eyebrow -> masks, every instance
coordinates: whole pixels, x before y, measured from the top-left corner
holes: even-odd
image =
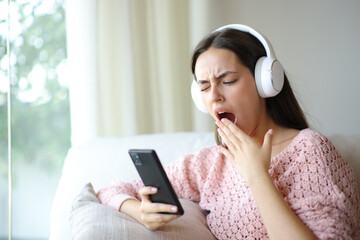
[[[231,71],[227,71],[221,74],[214,78],[217,80],[222,78],[230,74],[236,73],[238,72]],[[198,82],[197,80],[198,84],[203,84],[209,82],[208,80],[198,80]]]

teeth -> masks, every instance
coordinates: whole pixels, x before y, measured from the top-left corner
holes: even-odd
[[[222,114],[226,112],[224,112],[218,112],[218,114]]]

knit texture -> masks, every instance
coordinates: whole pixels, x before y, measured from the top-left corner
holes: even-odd
[[[330,141],[324,136],[308,128],[300,132],[284,150],[271,159],[269,173],[278,189],[288,204],[297,215],[314,233],[320,239],[360,239],[360,207],[359,194],[356,188],[356,179],[352,168],[344,161]],[[207,220],[210,230],[219,239],[269,239],[255,201],[248,186],[234,167],[219,151],[217,146],[213,146],[185,156],[181,160],[174,162],[165,168],[169,178],[179,198],[185,198],[198,202],[201,208],[208,211]],[[98,195],[101,202],[118,210],[124,201],[131,198],[140,199],[138,191],[143,185],[140,179],[129,183],[116,182],[99,190]]]

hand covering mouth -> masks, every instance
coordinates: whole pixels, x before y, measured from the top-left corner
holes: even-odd
[[[235,121],[236,119],[234,114],[229,112],[218,112],[218,119],[220,120],[224,118],[226,118],[235,124]]]

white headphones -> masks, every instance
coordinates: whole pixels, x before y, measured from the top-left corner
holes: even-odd
[[[276,58],[274,51],[269,41],[263,35],[251,28],[245,25],[237,24],[229,24],[231,25],[226,25],[215,30],[212,32],[220,31],[226,29],[235,29],[241,31],[246,32],[254,36],[261,42],[264,47],[266,51],[267,56],[261,57],[257,60],[255,67],[255,80],[258,92],[261,97],[266,98],[276,96],[281,90],[283,86],[284,80],[284,72],[282,67],[280,63]],[[192,97],[195,104],[200,111],[207,113],[207,111],[201,97],[201,92],[195,78],[192,83],[191,90]]]

